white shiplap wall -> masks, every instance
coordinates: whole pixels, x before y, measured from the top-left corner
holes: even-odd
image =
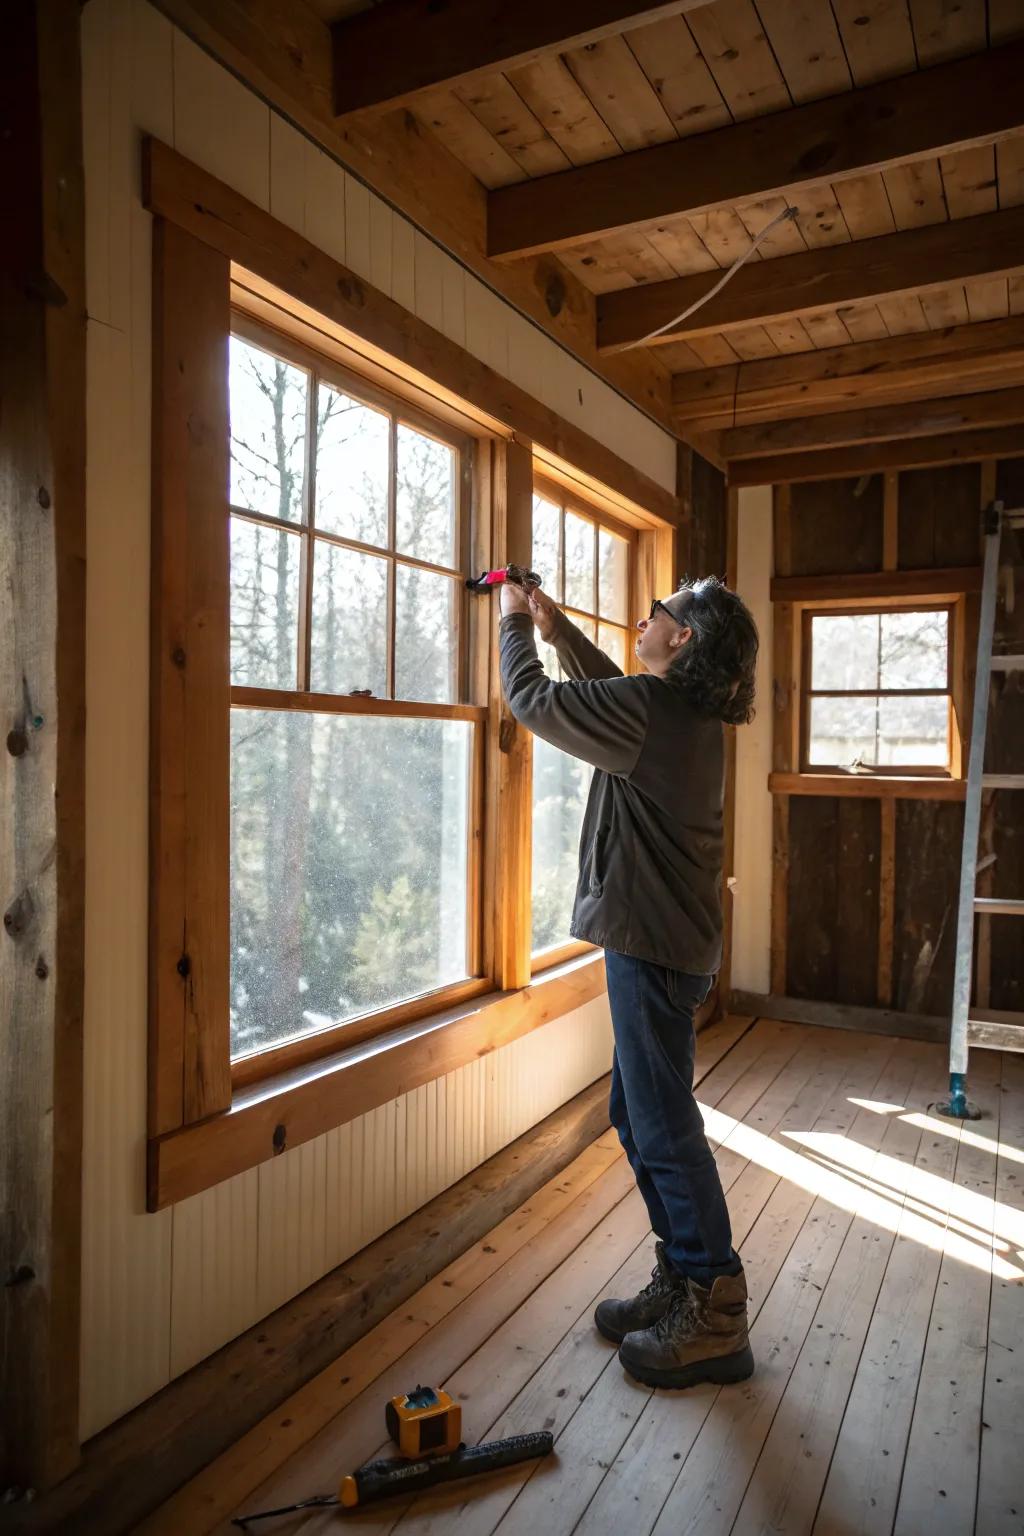
[[[146,1056],[148,650],[151,230],[139,198],[139,135],[152,132],[226,181],[668,487],[674,488],[675,452],[673,440],[604,385],[303,138],[141,0],[91,0],[83,11],[83,93],[87,194],[88,406],[87,833],[82,1434],[91,1435],[327,1271],[512,1140],[605,1071],[610,1061],[610,1028],[603,998],[488,1057],[215,1189],[154,1216],[144,1211]]]

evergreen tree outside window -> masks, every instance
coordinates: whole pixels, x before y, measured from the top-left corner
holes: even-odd
[[[275,350],[273,339],[247,332],[232,336],[230,350],[231,468],[231,1055],[235,1061],[352,1023],[426,994],[444,996],[479,973],[474,863],[479,856],[479,813],[472,788],[483,733],[482,711],[466,706],[462,631],[469,439],[313,358],[304,364]]]
[[[546,481],[538,485],[534,494],[532,563],[548,593],[564,606],[570,619],[625,672],[632,669],[630,601],[634,539],[629,530],[611,525],[605,515],[565,495],[559,487]],[[534,737],[533,741],[532,948],[536,963],[551,964],[570,939],[569,928],[577,877],[581,828],[592,775],[591,767]],[[553,647],[539,642],[540,657],[549,677],[561,681],[562,675]]]

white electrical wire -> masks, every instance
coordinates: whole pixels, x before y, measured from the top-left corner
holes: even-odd
[[[737,258],[711,289],[682,312],[636,341],[631,342],[619,350],[628,350],[645,344],[677,326],[717,295],[748,260],[768,234],[783,221],[796,218],[799,210],[793,206],[787,206],[766,225],[753,239],[749,248]]]

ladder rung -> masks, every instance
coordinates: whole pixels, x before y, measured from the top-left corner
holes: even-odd
[[[996,671],[1009,671],[1024,670],[1024,655],[993,655],[990,662],[991,670]]]
[[[982,787],[1018,790],[1024,789],[1024,774],[1005,774],[987,773],[982,775]]]
[[[989,898],[975,896],[974,901],[974,907],[976,912],[992,915],[1001,915],[1024,916],[1024,900],[1008,898]]]

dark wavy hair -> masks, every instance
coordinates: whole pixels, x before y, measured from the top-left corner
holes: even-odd
[[[683,580],[678,591],[690,594],[682,618],[694,633],[672,665],[672,675],[683,680],[688,700],[698,713],[734,725],[748,723],[754,715],[755,670],[759,644],[757,626],[742,599],[713,575],[694,580]]]

